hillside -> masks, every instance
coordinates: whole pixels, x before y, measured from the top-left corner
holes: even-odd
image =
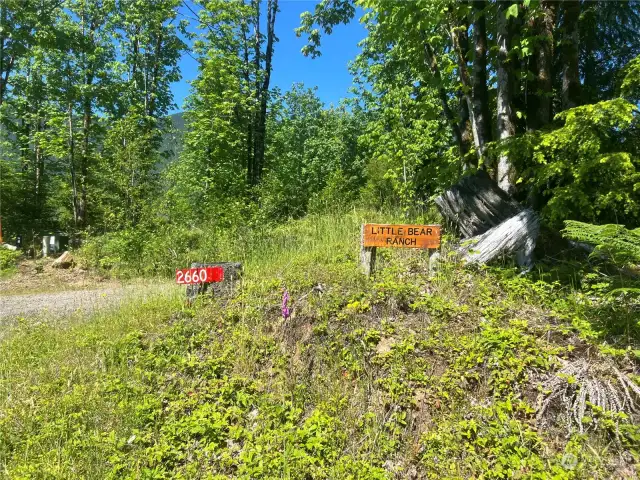
[[[218,259],[244,261],[244,280],[233,295],[200,299],[193,309],[185,306],[183,297],[160,297],[95,315],[90,321],[49,324],[25,318],[0,346],[0,471],[9,478],[359,478],[637,478],[640,432],[633,409],[640,403],[638,377],[633,374],[640,352],[637,300],[602,294],[611,277],[578,263],[557,268],[540,261],[537,271],[524,277],[508,265],[471,270],[447,260],[433,276],[426,270],[426,253],[409,250],[381,250],[379,273],[368,279],[357,270],[359,224],[364,220],[391,219],[378,214],[354,212],[343,216],[312,216],[242,238],[232,237]],[[290,295],[290,317],[284,318],[281,306],[285,289]]]

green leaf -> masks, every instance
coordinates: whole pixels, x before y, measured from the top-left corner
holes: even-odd
[[[507,10],[505,15],[508,20],[511,17],[517,18],[518,16],[518,4],[512,4]]]

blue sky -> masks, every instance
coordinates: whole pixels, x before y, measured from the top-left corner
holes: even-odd
[[[358,42],[367,36],[366,29],[355,19],[350,24],[337,26],[329,36],[322,36],[321,56],[314,59],[305,57],[299,52],[305,43],[305,37],[297,38],[293,30],[300,25],[300,13],[313,9],[318,2],[313,0],[280,0],[280,11],[276,18],[276,34],[280,41],[275,46],[271,87],[277,86],[284,91],[289,89],[294,82],[302,82],[308,87],[317,86],[320,99],[327,105],[338,103],[340,99],[349,96],[348,90],[352,84],[352,78],[348,70],[348,62],[354,59],[359,51]],[[184,100],[189,93],[189,80],[193,80],[197,75],[197,63],[188,55],[184,53],[180,65],[183,78],[181,82],[173,84],[172,88],[178,109],[181,112]]]

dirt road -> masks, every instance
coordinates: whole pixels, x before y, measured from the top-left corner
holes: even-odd
[[[92,290],[64,291],[55,293],[46,293],[19,295],[12,295],[0,296],[0,319],[8,317],[29,316],[39,314],[50,314],[56,316],[60,316],[81,310],[84,312],[89,313],[98,309],[118,304],[133,287],[121,287],[119,288],[107,288]]]
[[[11,333],[15,327],[23,321],[35,325],[43,323],[56,324],[89,319],[92,313],[113,308],[117,308],[120,304],[134,300],[139,301],[166,295],[173,295],[177,293],[176,285],[164,283],[145,284],[112,285],[84,290],[71,290],[56,292],[4,295],[0,291],[0,343]]]
[[[143,299],[161,294],[168,295],[176,291],[177,285],[165,280],[138,280],[127,283],[101,278],[95,274],[81,270],[60,270],[51,268],[50,259],[44,263],[44,268],[37,269],[37,263],[33,261],[25,261],[20,264],[17,272],[12,277],[0,279],[0,338],[5,330],[1,327],[9,327],[20,317],[32,318],[36,322],[46,321],[78,313],[84,316],[99,310],[116,307],[122,302],[134,299]]]

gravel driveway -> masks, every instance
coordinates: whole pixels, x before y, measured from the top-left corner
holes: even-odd
[[[66,291],[55,293],[29,294],[23,295],[10,295],[0,297],[0,318],[32,315],[42,313],[49,313],[57,315],[72,313],[79,309],[89,312],[101,307],[112,305],[122,299],[125,293],[125,288],[109,288],[107,289],[76,291]]]
[[[68,291],[64,291],[53,293],[47,293],[16,295],[0,295],[0,325],[13,318],[24,316],[44,315],[58,317],[80,311],[84,313],[90,313],[102,308],[117,306],[125,298],[130,299],[134,297],[144,297],[172,290],[166,285],[129,285],[125,286],[112,286],[100,289]]]

